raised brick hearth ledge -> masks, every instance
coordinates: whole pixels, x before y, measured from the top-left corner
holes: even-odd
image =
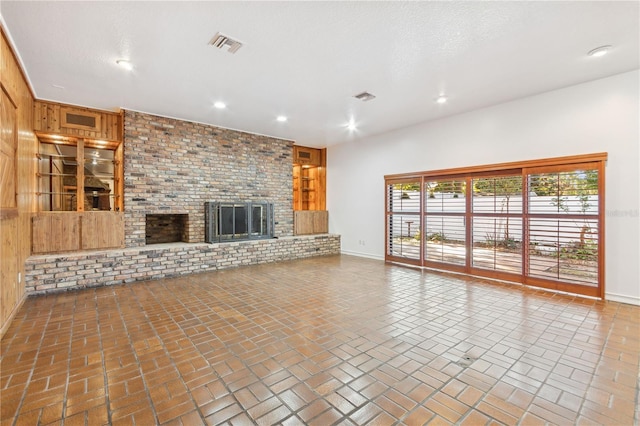
[[[340,254],[340,236],[332,234],[286,237],[273,239],[212,244],[202,243],[173,243],[150,245],[141,247],[32,256],[26,260],[26,294],[40,294],[89,287],[119,284],[211,271],[234,267],[334,254]]]

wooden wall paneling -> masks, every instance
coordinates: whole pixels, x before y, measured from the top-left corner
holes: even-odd
[[[60,106],[53,104],[47,104],[46,112],[47,126],[47,131],[55,133],[61,133],[60,110]]]
[[[17,215],[16,185],[17,175],[16,171],[17,153],[17,128],[16,107],[4,90],[0,90],[0,123],[2,123],[2,130],[0,133],[0,210],[4,212],[6,210],[14,210]],[[6,216],[3,212],[2,216]]]
[[[23,77],[20,69],[17,65],[13,52],[8,43],[5,36],[4,31],[2,31],[2,43],[0,51],[0,80],[4,89],[7,91],[9,97],[14,100],[18,99],[22,86],[21,81]]]
[[[33,131],[33,96],[25,80],[21,80],[17,113],[17,127],[18,131],[16,171],[17,172],[16,189],[18,211],[19,215],[17,236],[18,242],[17,246],[18,250],[17,257],[18,270],[21,279],[14,281],[16,300],[16,304],[10,318],[15,314],[26,297],[25,290],[25,261],[31,254],[31,217],[37,210],[37,160],[38,142]]]
[[[81,249],[86,250],[91,249],[114,248],[124,247],[124,213],[120,212],[83,212],[81,219]]]
[[[59,110],[59,106],[51,103],[39,101],[34,101],[34,130],[50,133],[60,133]]]
[[[124,144],[124,110],[121,110],[119,114],[118,120],[114,121],[113,126],[113,131],[116,136],[116,140],[120,141]]]
[[[71,212],[41,212],[32,218],[33,223],[32,234],[32,253],[37,254],[56,252],[74,251],[80,249],[80,221],[81,213]]]
[[[115,113],[68,105],[45,101],[37,100],[34,107],[34,129],[39,132],[43,132],[75,137],[82,138],[115,141],[122,141],[123,135],[122,126],[123,118],[121,113]],[[67,114],[72,114],[81,115],[93,118],[95,121],[95,127],[67,122]]]
[[[34,102],[34,111],[33,115],[34,125],[34,130],[48,131],[47,129],[47,125],[46,121],[47,115],[46,111],[47,105],[42,103]]]
[[[0,317],[3,321],[9,317],[16,304],[20,297],[19,288],[15,283],[19,271],[19,267],[16,254],[18,253],[18,229],[19,219],[17,216],[12,218],[7,218],[0,220],[0,256],[2,256],[2,266],[0,269]]]
[[[33,131],[33,103],[34,97],[4,32],[0,26],[1,39],[0,44],[0,88],[14,106],[15,116],[16,148],[12,159],[15,169],[14,186],[15,208],[12,215],[6,219],[0,218],[1,243],[0,282],[0,335],[4,334],[12,318],[17,312],[25,298],[24,277],[24,262],[31,253],[31,216],[36,210],[36,196],[37,140]],[[4,133],[8,122],[3,118],[0,122],[0,132]],[[3,182],[2,189],[6,189]]]
[[[18,268],[19,257],[18,240],[18,226],[19,222],[16,193],[17,131],[16,107],[2,86],[0,93],[0,121],[1,125],[0,134],[0,256],[2,263],[0,270],[0,318],[3,325],[5,319],[9,317],[19,297]]]

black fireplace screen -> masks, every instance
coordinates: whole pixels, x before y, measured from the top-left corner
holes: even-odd
[[[274,234],[273,204],[269,203],[239,203],[205,202],[205,241],[209,243],[231,241],[272,238]]]

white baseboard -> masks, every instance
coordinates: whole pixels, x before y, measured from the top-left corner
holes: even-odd
[[[384,256],[372,255],[372,254],[357,252],[342,250],[341,249],[341,254],[350,255],[354,256],[367,258],[376,260],[380,260],[384,261]]]
[[[623,295],[612,293],[605,293],[605,300],[618,302],[628,304],[639,306],[640,306],[640,297],[635,297]]]

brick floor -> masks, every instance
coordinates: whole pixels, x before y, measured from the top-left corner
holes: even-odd
[[[1,377],[1,425],[30,424],[98,425],[103,424],[227,424],[344,425],[377,424],[545,424],[632,424],[638,421],[638,385],[640,350],[640,308],[445,274],[428,272],[350,256],[330,256],[117,286],[99,288],[28,298],[2,340]]]

